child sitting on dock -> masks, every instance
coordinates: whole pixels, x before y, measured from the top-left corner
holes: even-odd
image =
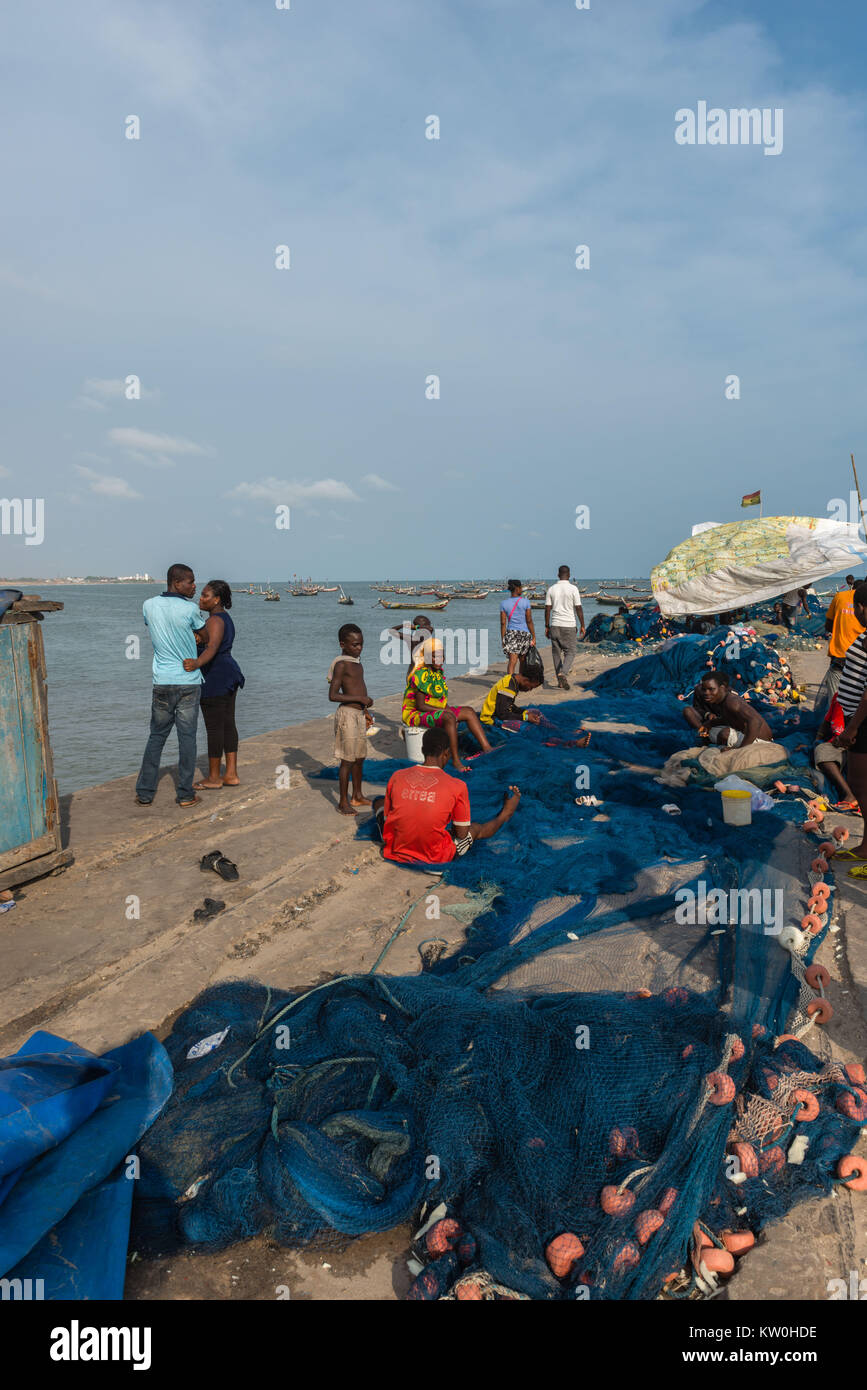
[[[373,722],[369,712],[373,702],[367,692],[360,657],[363,646],[363,634],[356,624],[343,624],[338,633],[342,656],[334,661],[329,669],[329,700],[339,704],[335,717],[335,755],[339,762],[339,797],[338,810],[345,815],[357,815],[355,808],[372,804],[362,793],[363,765],[367,750],[366,729]],[[348,796],[350,775],[352,779],[352,798]]]
[[[518,721],[538,724],[543,721],[539,710],[529,709],[519,710],[515,708],[515,701],[519,693],[535,689],[543,685],[544,673],[542,664],[528,663],[525,658],[521,658],[517,670],[500,678],[490,689],[480,711],[480,721],[490,727],[496,722],[514,723]]]

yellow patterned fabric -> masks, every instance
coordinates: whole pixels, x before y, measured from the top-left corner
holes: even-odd
[[[759,518],[716,526],[691,537],[673,549],[662,563],[652,570],[653,593],[676,587],[685,580],[699,574],[709,574],[723,568],[753,567],[789,557],[787,530],[792,525],[815,530],[816,518],[788,516]]]

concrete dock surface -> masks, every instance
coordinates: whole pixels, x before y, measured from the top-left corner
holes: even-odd
[[[134,804],[134,775],[63,797],[64,833],[76,857],[70,868],[16,889],[17,907],[2,917],[4,986],[0,1000],[0,1056],[13,1051],[37,1028],[46,1028],[100,1053],[147,1029],[163,1038],[178,1013],[207,985],[231,979],[257,979],[279,988],[305,988],[342,973],[369,971],[409,907],[413,910],[380,969],[388,975],[420,971],[419,945],[433,935],[457,945],[466,927],[445,911],[435,925],[425,917],[424,898],[434,885],[443,905],[464,900],[464,891],[383,861],[376,844],[356,838],[356,819],[337,814],[337,782],[311,776],[332,763],[333,719],[321,718],[242,741],[239,757],[241,787],[199,792],[201,803],[186,811],[175,804],[174,767],[164,767],[156,799],[150,808]],[[287,1252],[261,1237],[216,1255],[189,1255],[146,1261],[130,1254],[126,1297],[145,1299],[395,1299],[410,1283],[405,1261],[411,1232],[404,1226],[327,1252]],[[719,1296],[731,1299],[825,1300],[830,1279],[867,1276],[867,1200],[838,1187],[830,1197],[802,1203],[766,1232]],[[863,1060],[867,1052],[867,880],[849,880],[843,865],[836,872],[835,921],[818,957],[833,977],[830,995],[836,1013],[824,1033],[835,1061]],[[569,693],[561,691],[549,681],[529,702],[543,706],[582,698],[584,682],[617,659],[580,647]],[[405,757],[400,733],[400,694],[376,702],[377,736],[371,740],[371,758]],[[496,673],[449,680],[452,701],[479,706]],[[827,664],[823,651],[790,654],[795,674],[814,692]],[[219,848],[240,867],[240,881],[231,884],[199,868],[201,856]],[[206,896],[225,901],[225,911],[201,923],[192,917]],[[829,817],[830,822],[861,829],[857,817]],[[143,710],[142,747],[148,734]]]

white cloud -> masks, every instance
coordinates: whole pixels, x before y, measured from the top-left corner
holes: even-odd
[[[91,492],[99,495],[132,500],[141,498],[141,494],[133,490],[125,479],[116,476],[104,475],[82,465],[76,465],[75,470],[88,484]]]
[[[126,399],[127,379],[106,379],[92,378],[86,380],[80,393],[73,403],[75,409],[103,412],[108,410],[107,402],[122,401]],[[138,399],[154,399],[158,397],[158,391],[140,385]]]
[[[257,501],[269,501],[276,505],[303,506],[311,501],[356,502],[360,500],[347,484],[331,478],[323,479],[312,484],[267,477],[255,482],[243,482],[225,495]]]
[[[212,453],[211,449],[184,438],[152,433],[133,427],[119,427],[107,431],[110,442],[121,447],[137,462],[152,466],[165,467],[174,466],[177,456],[204,455]]]
[[[374,490],[383,491],[391,491],[395,492],[399,490],[396,486],[376,473],[371,472],[362,477],[361,482]]]

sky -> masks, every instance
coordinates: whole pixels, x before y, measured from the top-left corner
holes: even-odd
[[[265,579],[550,575],[564,562],[579,576],[645,575],[697,522],[738,520],[742,494],[761,488],[765,514],[827,515],[831,498],[849,496],[851,450],[866,476],[865,49],[867,10],[861,3],[704,3],[700,0],[535,0],[292,0],[287,10],[268,0],[50,1],[5,9],[0,20],[3,222],[0,246],[3,424],[0,497],[45,499],[45,540],[0,534],[0,574],[47,576],[161,572],[178,559],[210,574]],[[781,152],[768,156],[761,145],[678,144],[676,113],[699,106],[783,111]],[[589,246],[589,265],[576,268],[576,246]]]

